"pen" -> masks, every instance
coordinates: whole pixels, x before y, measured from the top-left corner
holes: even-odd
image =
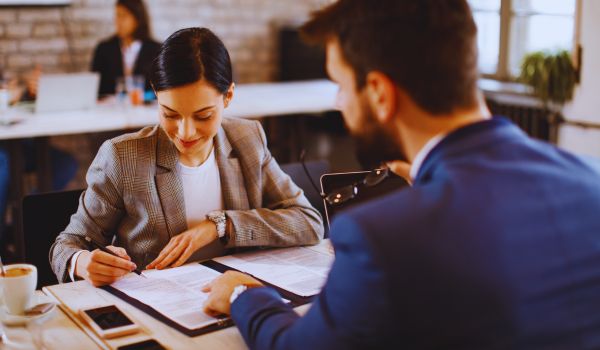
[[[120,257],[115,253],[111,251],[102,245],[98,243],[90,237],[89,236],[85,236],[85,240],[96,248],[104,252],[114,256]],[[136,269],[133,270],[133,272],[139,275],[143,276],[140,270],[136,268]]]

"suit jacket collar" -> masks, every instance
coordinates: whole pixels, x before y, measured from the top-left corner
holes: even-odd
[[[177,149],[160,126],[156,126],[158,135],[156,145],[156,170],[155,179],[156,189],[161,202],[161,206],[167,226],[169,239],[174,236],[179,234],[187,229],[187,225],[185,211],[185,206],[182,182],[176,170],[176,167],[179,157]]]
[[[219,129],[215,138],[214,144],[215,150],[215,154],[219,170],[224,207],[228,210],[246,210],[250,209],[250,205],[246,188],[245,179],[240,161],[228,136],[225,128],[226,120]]]
[[[175,170],[179,157],[178,151],[175,146],[160,126],[157,126],[157,157],[156,162],[157,166],[164,168],[171,171]]]
[[[233,153],[233,148],[222,125],[215,136],[214,143],[215,150],[215,154],[219,155],[225,159],[231,156],[235,156]]]
[[[498,143],[504,140],[518,138],[522,138],[526,137],[523,131],[506,118],[496,116],[491,119],[471,124],[454,131],[449,134],[431,150],[425,159],[415,179],[415,184],[417,184],[429,181],[437,164],[445,158],[454,155],[479,149],[484,146],[491,143]]]

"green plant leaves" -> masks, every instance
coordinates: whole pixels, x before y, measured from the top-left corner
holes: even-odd
[[[534,52],[525,56],[522,62],[520,75],[518,80],[532,87],[536,96],[540,98],[547,107],[548,101],[561,105],[572,100],[576,81],[576,72],[571,59],[569,52],[564,50],[556,53],[542,52]]]

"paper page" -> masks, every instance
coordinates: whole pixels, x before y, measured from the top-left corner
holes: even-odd
[[[197,329],[215,323],[218,319],[203,313],[203,304],[209,295],[202,292],[201,287],[221,274],[200,264],[191,264],[176,268],[161,270],[148,270],[143,272],[144,277],[133,273],[114,283],[111,286],[151,307],[168,318],[189,329]]]
[[[289,248],[267,250],[238,254],[230,256],[216,258],[212,260],[252,275],[262,280],[301,296],[305,297],[318,294],[325,282],[335,256],[326,249],[322,250],[301,247]]]

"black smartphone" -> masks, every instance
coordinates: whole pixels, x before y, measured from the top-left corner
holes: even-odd
[[[95,332],[99,335],[106,338],[110,338],[138,332],[140,328],[115,305],[109,305],[95,308],[80,310],[80,314],[84,320],[88,323]]]
[[[118,347],[117,350],[166,350],[166,348],[164,347],[154,339],[150,339],[143,341],[139,342],[125,345]]]

